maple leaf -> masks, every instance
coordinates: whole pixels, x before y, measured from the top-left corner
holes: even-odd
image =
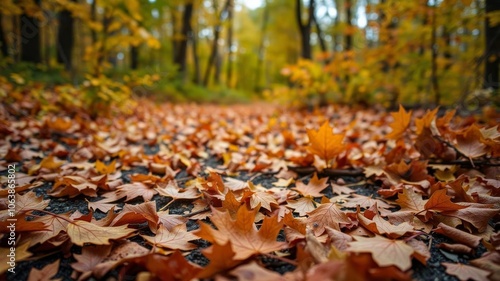
[[[266,269],[260,266],[254,261],[253,262],[240,266],[230,272],[230,274],[237,277],[241,281],[283,281],[288,280],[284,278],[284,277],[277,273]]]
[[[181,199],[195,199],[201,196],[200,195],[196,190],[197,189],[190,188],[182,189],[178,187],[177,186],[174,181],[170,181],[165,187],[159,187],[159,185],[156,189],[160,195],[173,198],[174,200]]]
[[[68,224],[67,229],[67,233],[73,243],[79,246],[82,246],[87,243],[97,245],[109,245],[111,239],[118,239],[127,237],[136,231],[135,229],[131,229],[126,226],[108,227],[102,227],[89,222],[77,220]]]
[[[35,245],[39,242],[41,244],[59,235],[61,232],[66,231],[70,219],[69,216],[69,212],[64,214],[59,214],[56,216],[49,215],[38,217],[33,221],[37,221],[46,225],[47,230],[41,231],[33,231],[26,234],[23,238],[28,240],[31,242],[31,246]]]
[[[492,273],[482,269],[467,265],[459,263],[451,263],[443,262],[442,265],[446,267],[446,273],[457,277],[459,280],[464,281],[472,280],[477,281],[486,281],[491,280],[487,277]]]
[[[386,136],[387,138],[392,139],[397,139],[401,138],[408,127],[410,123],[412,112],[413,111],[406,112],[406,111],[402,105],[399,106],[399,111],[397,112],[392,112],[391,114],[393,118],[393,120],[390,126],[393,130],[388,134]]]
[[[32,268],[32,269],[29,274],[27,281],[46,281],[53,280],[52,277],[56,275],[60,264],[60,260],[57,260],[47,265],[40,270],[36,268]]]
[[[244,205],[239,208],[235,219],[231,218],[230,214],[226,211],[222,212],[212,207],[212,215],[210,218],[211,222],[219,229],[215,230],[205,223],[200,222],[200,229],[194,232],[194,234],[212,243],[216,243],[223,246],[227,241],[231,241],[232,248],[236,254],[234,258],[240,260],[245,259],[255,254],[263,253],[267,253],[283,249],[286,245],[286,243],[276,241],[276,238],[283,224],[282,222],[278,222],[277,216],[269,217],[265,217],[260,229],[258,230],[254,223],[255,217],[258,210],[257,209],[249,211]]]
[[[19,213],[24,213],[30,210],[42,210],[46,208],[49,204],[49,200],[43,200],[43,196],[37,197],[35,193],[36,192],[31,191],[29,192],[28,192],[23,195],[16,194],[16,212]]]
[[[176,226],[187,222],[188,218],[184,217],[180,215],[173,215],[168,213],[170,212],[166,211],[161,211],[157,213],[157,214],[159,218],[159,222],[164,226],[170,231]]]
[[[95,163],[95,167],[98,173],[101,174],[111,174],[115,172],[116,170],[116,160],[113,160],[110,164],[106,165],[106,164],[98,160]]]
[[[159,217],[156,211],[156,201],[150,201],[144,203],[135,205],[125,204],[122,211],[116,216],[110,224],[112,226],[117,226],[127,224],[148,222],[149,227],[153,232],[157,228],[159,221]]]
[[[112,245],[89,245],[82,247],[82,254],[73,254],[74,259],[75,257],[76,262],[71,264],[71,267],[75,270],[82,273],[77,280],[85,280],[91,276],[95,267],[101,263],[110,253],[112,249]]]
[[[481,238],[475,235],[466,232],[461,230],[447,225],[443,223],[439,223],[436,229],[434,229],[434,232],[441,234],[450,238],[455,241],[466,245],[472,248],[475,248],[480,244]]]
[[[327,177],[320,179],[317,177],[317,173],[314,173],[313,176],[307,185],[304,182],[300,181],[296,183],[296,187],[292,189],[297,191],[304,196],[316,197],[320,197],[324,196],[320,192],[326,188],[328,187],[328,182],[327,184],[328,179]]]
[[[126,241],[124,242],[120,241],[113,244],[113,248],[107,257],[98,264],[95,267],[92,272],[94,276],[100,279],[110,270],[120,264],[132,258],[137,257],[141,257],[149,254],[150,250],[134,242]]]
[[[476,125],[472,125],[462,134],[457,135],[456,139],[457,141],[456,147],[461,153],[467,157],[472,161],[472,158],[476,158],[485,155],[487,152],[487,148],[485,144],[481,141],[483,137],[481,131]]]
[[[333,134],[333,128],[330,126],[328,121],[325,121],[318,131],[310,130],[306,131],[309,138],[310,145],[308,148],[310,152],[317,155],[325,161],[329,165],[330,160],[331,160],[345,150],[345,146],[342,143],[346,134]]]
[[[448,211],[453,211],[462,209],[467,208],[467,206],[463,206],[452,202],[450,197],[446,194],[446,189],[439,189],[441,190],[436,190],[431,196],[424,206],[424,209],[434,211],[443,211],[441,212]]]
[[[199,273],[198,278],[208,278],[216,274],[227,270],[241,263],[241,261],[233,259],[236,253],[232,250],[231,242],[227,240],[227,243],[223,245],[220,245],[216,243],[211,248],[202,250],[203,255],[210,261],[208,265]]]
[[[340,231],[339,223],[348,224],[348,225],[352,223],[345,213],[340,210],[336,205],[336,203],[325,203],[322,204],[312,212],[308,213],[307,224],[313,228],[314,234],[318,236],[324,232],[327,226]]]
[[[161,224],[155,236],[152,237],[150,236],[141,235],[146,241],[155,246],[157,246],[172,249],[186,250],[190,250],[195,248],[194,244],[187,242],[189,241],[199,239],[191,232],[187,232],[185,224],[179,224],[170,231],[164,226]]]
[[[383,235],[387,235],[388,238],[396,238],[400,237],[404,235],[408,232],[411,232],[415,229],[409,223],[405,222],[398,225],[394,225],[387,221],[382,218],[378,213],[368,218],[364,215],[360,213],[358,208],[357,217],[361,225],[362,225],[373,233]],[[375,210],[378,208],[374,205]],[[366,211],[366,213],[370,211]]]
[[[155,194],[157,194],[157,191],[153,188],[141,182],[133,182],[135,183],[125,184],[117,187],[117,192],[116,190],[117,197],[116,201],[117,200],[121,198],[126,197],[126,202],[138,197],[142,197],[144,201],[150,201]]]
[[[271,211],[271,204],[276,205],[278,205],[273,195],[270,193],[266,191],[262,191],[258,190],[256,192],[249,190],[245,190],[242,197],[242,201],[248,200],[252,209],[257,207],[258,206],[259,206],[269,211]]]
[[[313,211],[315,208],[315,202],[312,198],[308,197],[303,197],[296,200],[288,200],[287,202],[287,206],[295,210],[293,211],[299,213],[299,216],[304,216],[309,212]]]
[[[350,242],[347,251],[354,252],[371,253],[374,261],[381,267],[388,266],[395,266],[401,270],[405,271],[411,268],[411,261],[414,249],[403,241],[390,239],[377,235],[375,237],[369,238],[358,236],[354,236],[356,241]]]

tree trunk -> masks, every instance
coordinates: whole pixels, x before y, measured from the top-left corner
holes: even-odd
[[[228,88],[232,88],[232,74],[233,68],[232,70],[233,62],[232,64],[233,58],[233,22],[234,4],[234,0],[228,0],[229,4],[228,9],[228,28],[227,41],[228,55],[226,80],[227,86]]]
[[[21,60],[23,61],[35,63],[42,63],[41,48],[41,30],[39,22],[36,18],[29,16],[25,13],[21,15]],[[35,2],[39,7],[41,0],[36,0]]]
[[[261,75],[263,67],[265,52],[265,44],[267,27],[269,19],[269,8],[267,0],[265,0],[263,9],[263,19],[261,29],[261,36],[258,49],[258,60],[257,64],[255,77],[254,88],[255,91],[258,92],[260,91],[262,87],[260,83],[261,79]]]
[[[192,45],[192,51],[194,67],[194,80],[195,84],[200,85],[201,83],[201,70],[199,61],[198,50],[198,33],[193,30],[191,30],[190,37]]]
[[[348,51],[352,49],[352,33],[351,35],[352,29],[352,14],[351,7],[352,9],[352,4],[351,0],[346,0],[345,2],[346,16],[346,20],[347,26],[349,30],[345,36],[345,50]]]
[[[314,18],[315,4],[315,0],[310,0],[310,3],[308,11],[308,18],[306,23],[303,22],[302,15],[302,0],[296,0],[296,19],[299,29],[301,37],[301,57],[305,59],[312,59],[312,51],[310,41],[311,30],[312,24]]]
[[[217,57],[219,52],[218,47],[218,43],[220,36],[221,26],[222,20],[223,22],[223,17],[227,10],[230,0],[226,0],[225,4],[218,17],[218,21],[214,27],[214,39],[213,39],[211,52],[209,58],[205,72],[203,82],[203,86],[208,86],[210,78],[211,70],[215,63],[220,61]],[[217,1],[215,0],[213,2],[214,9],[217,11]]]
[[[182,18],[182,24],[180,38],[177,44],[176,52],[174,58],[174,64],[178,66],[179,75],[183,81],[186,77],[187,67],[187,51],[189,35],[191,29],[190,24],[191,26],[191,21],[193,9],[193,3],[189,1],[184,7]]]
[[[436,16],[437,8],[435,3],[432,9],[432,23],[431,46],[431,50],[432,54],[431,61],[431,82],[432,88],[434,95],[434,101],[435,105],[439,105],[440,99],[439,87],[438,83],[437,70],[437,57],[438,53],[437,38],[437,31]]]
[[[72,54],[74,42],[74,22],[73,18],[71,14],[68,10],[64,10],[59,13],[59,22],[57,38],[57,62],[64,64],[66,70],[71,70],[72,66]]]
[[[97,21],[97,0],[92,0],[91,9],[91,20],[95,22]],[[92,42],[94,45],[97,41],[97,34],[95,30],[93,29],[91,29],[91,34]]]
[[[131,46],[130,49],[130,68],[133,70],[137,70],[139,67],[139,46]]]
[[[0,37],[1,53],[3,58],[9,57],[8,56],[8,47],[7,42],[3,28],[2,19],[2,15],[0,12]]]
[[[500,68],[500,25],[497,24],[496,26],[491,25],[489,20],[486,17],[485,30],[486,46],[485,55],[485,70],[483,87],[486,89],[488,88],[499,89],[500,77],[499,66]],[[486,0],[486,13],[492,13],[490,12],[500,11],[500,1],[496,0]]]

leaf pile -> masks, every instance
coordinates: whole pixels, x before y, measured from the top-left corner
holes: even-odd
[[[500,116],[459,117],[452,110],[440,115],[438,110],[410,112],[402,108],[391,114],[373,109],[357,110],[346,107],[331,107],[313,112],[293,112],[266,105],[238,106],[154,105],[144,101],[134,114],[94,120],[61,115],[48,115],[40,119],[30,116],[15,118],[1,109],[0,169],[6,174],[7,164],[17,164],[16,210],[17,260],[31,262],[59,252],[69,260],[74,279],[102,278],[119,270],[119,276],[139,276],[143,280],[182,280],[223,277],[247,280],[248,276],[255,276],[256,280],[411,280],[414,263],[426,264],[431,257],[429,249],[433,236],[446,236],[454,243],[441,243],[437,246],[444,252],[474,255],[480,243],[487,249],[486,253],[467,264],[443,263],[443,271],[462,280],[499,280],[500,236],[497,230],[500,204],[499,158],[500,136],[497,124]],[[4,198],[0,200],[2,223],[1,271],[6,274],[8,202],[5,198],[7,177],[2,176]],[[32,268],[28,280],[56,276],[61,262],[57,260],[41,269]],[[356,194],[342,177],[357,179],[356,185],[377,186],[376,196]],[[60,211],[51,207],[60,200],[68,202],[86,202],[86,210]],[[265,259],[271,259],[291,265],[291,270],[281,275],[266,268]],[[192,263],[184,256],[200,250],[207,262]],[[273,177],[272,187],[259,184],[260,177]],[[173,212],[183,206],[184,213]]]

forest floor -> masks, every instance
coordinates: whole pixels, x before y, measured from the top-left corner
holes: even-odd
[[[64,280],[133,280],[140,275],[165,280],[213,279],[219,277],[242,280],[300,280],[312,278],[350,280],[499,280],[500,239],[498,229],[500,200],[498,112],[490,111],[478,116],[456,116],[453,111],[401,111],[390,114],[381,109],[332,106],[311,112],[287,109],[265,104],[223,106],[207,105],[154,105],[145,101],[133,114],[93,120],[78,114],[49,114],[40,118],[30,115],[30,104],[2,105],[0,127],[0,168],[3,186],[0,210],[3,237],[0,241],[0,271],[9,280],[48,280],[52,277]],[[11,165],[15,165],[16,195],[16,258],[15,273],[8,272],[8,205],[8,182]]]

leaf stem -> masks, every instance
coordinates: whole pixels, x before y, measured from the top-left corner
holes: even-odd
[[[289,264],[296,266],[298,266],[298,263],[295,261],[282,257],[270,254],[265,253],[261,253],[261,255],[271,258],[276,259]]]

